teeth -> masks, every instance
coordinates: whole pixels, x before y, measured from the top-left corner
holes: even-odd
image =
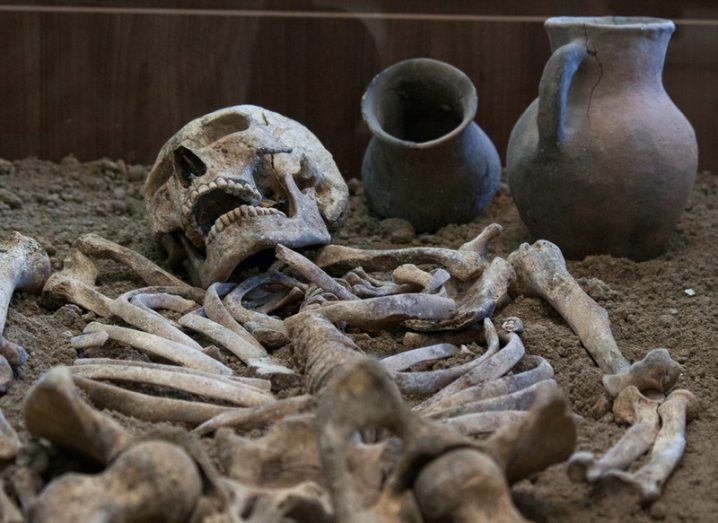
[[[222,188],[226,188],[228,184],[227,180],[223,178],[219,178],[216,183],[217,187]]]
[[[215,182],[210,182],[208,185],[209,190],[215,190],[218,188],[218,184]]]

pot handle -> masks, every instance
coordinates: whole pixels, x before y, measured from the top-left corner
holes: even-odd
[[[559,148],[564,137],[564,116],[566,109],[566,99],[574,75],[580,65],[588,56],[585,42],[581,40],[575,40],[555,50],[544,68],[539,87],[539,99],[537,120],[540,143]]]

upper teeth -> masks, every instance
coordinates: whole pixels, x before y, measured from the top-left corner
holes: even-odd
[[[231,210],[217,218],[214,223],[207,236],[207,241],[212,241],[217,234],[233,223],[245,219],[253,218],[258,216],[271,215],[286,216],[283,212],[277,209],[246,205],[242,205],[239,207]]]

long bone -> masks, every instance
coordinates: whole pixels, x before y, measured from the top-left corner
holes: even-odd
[[[92,260],[77,249],[70,257],[64,260],[62,270],[51,275],[46,282],[42,291],[43,295],[48,297],[52,300],[62,303],[73,303],[102,317],[109,317],[111,313],[109,307],[112,300],[97,290],[95,284],[98,274],[98,270]]]
[[[232,353],[247,365],[257,376],[268,378],[280,388],[297,382],[298,377],[294,371],[281,364],[266,352],[263,347],[247,343],[244,338],[238,335],[233,331],[209,319],[190,312],[182,317],[177,321],[184,327],[200,332]]]
[[[459,280],[464,281],[471,279],[481,273],[488,264],[486,257],[489,241],[502,233],[502,227],[497,224],[490,224],[476,238],[464,244],[456,250],[452,249],[432,247],[415,247],[400,249],[372,250],[366,250],[334,245],[328,245],[320,250],[315,261],[319,267],[333,271],[345,272],[360,266],[369,271],[375,271],[386,272],[394,269],[400,265],[408,263],[417,264],[433,264],[445,268],[451,275]]]
[[[51,273],[50,261],[46,253],[37,241],[18,232],[13,232],[10,238],[0,243],[0,343],[14,349],[17,354],[18,363],[22,364],[27,357],[24,349],[14,344],[6,343],[3,336],[8,310],[12,296],[16,290],[39,294]],[[5,359],[5,355],[0,357]]]
[[[525,348],[518,335],[509,332],[508,341],[504,347],[450,383],[415,408],[425,413],[443,408],[446,403],[451,401],[451,396],[469,387],[485,383],[499,378],[508,372],[525,355]]]
[[[497,257],[488,265],[479,278],[465,290],[459,291],[456,296],[452,296],[456,302],[456,310],[450,319],[440,321],[410,320],[405,323],[406,328],[419,331],[458,330],[465,328],[471,324],[492,316],[500,299],[507,294],[509,286],[515,279],[515,272],[509,263],[504,259]]]
[[[626,469],[649,449],[654,442],[660,427],[658,411],[659,401],[647,398],[634,386],[628,386],[621,391],[614,401],[613,407],[614,419],[619,422],[632,425],[617,442],[611,447],[602,458],[596,459],[592,453],[583,451],[575,453],[568,462],[567,472],[572,481],[584,481],[590,483],[598,481],[609,471]]]
[[[246,308],[242,302],[246,295],[258,287],[274,282],[281,283],[280,278],[271,271],[248,278],[238,285],[227,294],[223,302],[226,308],[234,319],[246,329],[255,338],[263,345],[269,348],[278,348],[288,343],[288,336],[283,322],[278,318]]]
[[[73,376],[102,381],[139,383],[165,387],[214,400],[225,401],[232,404],[244,407],[249,407],[271,403],[274,399],[272,395],[257,388],[228,380],[221,380],[206,376],[178,373],[160,369],[134,365],[121,365],[83,364],[69,368]]]
[[[171,361],[183,366],[216,374],[231,375],[233,370],[223,364],[200,351],[191,348],[187,346],[156,335],[128,328],[92,322],[86,326],[83,332],[88,333],[103,331],[107,333],[109,338],[137,349],[151,356]]]
[[[130,435],[117,422],[93,408],[84,401],[74,383],[69,370],[65,367],[59,366],[51,369],[29,389],[24,404],[24,419],[27,430],[35,436],[49,440],[53,445],[102,464],[107,464],[130,442]]]
[[[671,392],[666,401],[658,407],[658,413],[661,419],[661,427],[659,431],[648,462],[636,472],[627,472],[619,470],[612,470],[605,473],[602,479],[602,483],[613,488],[622,488],[632,490],[637,493],[643,504],[653,501],[659,497],[663,487],[682,457],[686,444],[685,431],[687,421],[697,414],[699,406],[698,401],[694,394],[684,389],[678,389]]]
[[[201,493],[202,483],[196,464],[181,447],[162,441],[145,441],[137,444],[121,454],[104,472],[94,475],[71,473],[52,481],[31,506],[29,512],[30,520],[35,523],[66,523],[89,522],[95,523],[161,521],[168,523],[179,523],[187,521]]]
[[[255,388],[261,391],[267,392],[271,390],[271,383],[267,380],[257,378],[233,375],[221,375],[214,373],[210,373],[190,368],[173,365],[169,365],[142,361],[128,360],[122,360],[107,358],[79,358],[73,361],[73,366],[92,365],[96,365],[109,366],[113,365],[122,366],[134,366],[151,370],[155,369],[180,375],[188,375],[209,378],[216,381],[220,381],[231,385],[238,384]]]
[[[481,366],[499,350],[500,342],[490,319],[486,318],[484,322],[485,337],[487,338],[487,348],[485,352],[473,360],[458,366],[437,370],[414,372],[397,372],[393,376],[396,383],[402,393],[407,394],[428,394],[436,392],[477,367]]]
[[[134,296],[149,294],[148,288],[143,288],[126,292],[118,297],[110,303],[109,308],[112,313],[127,323],[143,331],[168,339],[201,352],[202,346],[189,336],[176,327],[168,320],[153,310],[136,304],[130,301]],[[172,287],[166,288],[172,293]]]
[[[153,422],[177,422],[196,426],[221,413],[230,411],[234,408],[196,401],[190,401],[149,395],[124,389],[110,384],[75,376],[74,381],[88,396],[94,405],[102,409],[110,409],[138,419]]]
[[[124,247],[93,233],[89,233],[80,237],[77,242],[77,248],[84,254],[93,258],[113,260],[128,267],[139,277],[149,285],[187,286],[187,284],[138,253],[128,248]]]
[[[278,259],[284,262],[310,282],[322,289],[333,294],[342,300],[356,300],[358,299],[349,289],[342,285],[316,265],[304,256],[280,244],[276,248],[276,255]]]
[[[517,279],[514,292],[543,299],[560,314],[578,336],[584,346],[604,374],[622,376],[616,379],[604,375],[603,383],[612,395],[617,395],[621,388],[633,384],[640,389],[655,388],[662,392],[669,390],[676,383],[681,367],[660,349],[651,350],[642,361],[631,366],[621,353],[612,334],[607,312],[585,293],[567,270],[565,260],[559,248],[547,240],[539,240],[532,245],[523,244],[509,256],[508,260],[516,271]]]

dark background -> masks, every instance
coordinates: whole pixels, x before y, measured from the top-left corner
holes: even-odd
[[[542,21],[552,15],[640,15],[672,18],[678,26],[670,45],[664,75],[666,89],[697,130],[701,168],[718,169],[718,2],[706,0],[585,1],[333,0],[210,0],[202,2],[189,0],[0,1],[0,157],[10,159],[32,156],[57,160],[71,152],[83,161],[105,156],[150,164],[165,140],[190,119],[229,104],[253,103],[295,118],[313,130],[332,153],[345,176],[357,176],[369,133],[360,118],[359,101],[368,81],[383,68],[407,57],[427,56],[446,61],[467,72],[479,92],[478,124],[488,133],[503,158],[509,133],[520,114],[536,95],[541,72],[550,52]]]

